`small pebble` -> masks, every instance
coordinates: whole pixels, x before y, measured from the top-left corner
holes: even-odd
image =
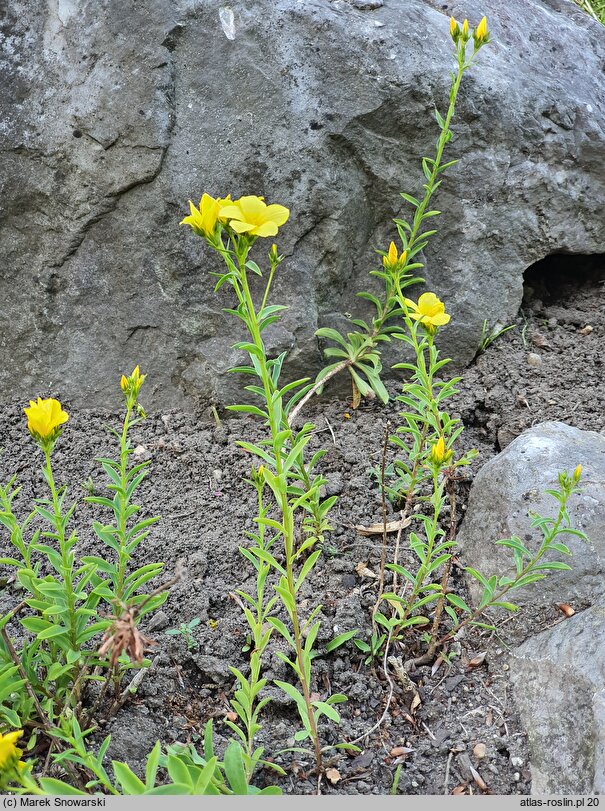
[[[487,746],[483,743],[477,743],[473,749],[473,753],[478,759],[482,759],[486,756]],[[515,765],[517,764],[512,764]]]
[[[351,0],[351,5],[359,10],[365,11],[369,11],[378,9],[382,7],[384,3],[384,0]]]
[[[164,629],[169,625],[170,621],[166,613],[162,610],[158,610],[153,616],[149,622],[148,626],[148,630],[151,632]]]
[[[519,782],[521,778],[521,776],[519,772],[515,772],[513,776],[513,780],[516,782]]]
[[[518,768],[523,766],[524,762],[523,758],[516,756],[514,756],[510,758],[511,765]]]
[[[532,367],[536,368],[541,366],[542,360],[540,356],[536,353],[529,353],[527,357],[527,364]]]
[[[222,480],[223,476],[223,472],[219,469],[215,469],[214,471],[213,469],[213,476],[216,481],[219,482]]]

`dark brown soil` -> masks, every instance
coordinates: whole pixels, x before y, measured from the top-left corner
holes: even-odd
[[[181,561],[187,570],[184,579],[172,589],[162,616],[148,632],[156,640],[154,668],[147,674],[134,700],[104,729],[112,734],[111,756],[139,770],[154,742],[198,741],[206,720],[213,717],[219,747],[230,733],[223,721],[234,682],[227,665],[246,669],[246,626],[239,607],[228,593],[237,588],[254,589],[250,568],[237,551],[255,515],[253,493],[241,480],[250,470],[251,458],[235,446],[235,439],[259,435],[263,429],[251,419],[224,418],[219,428],[208,411],[196,416],[174,413],[152,416],[135,430],[134,445],[152,458],[152,473],[141,488],[140,502],[148,514],[161,513],[163,519],[139,551],[139,561],[164,560],[169,575]],[[321,793],[389,793],[397,764],[402,764],[399,794],[443,794],[464,786],[467,793],[482,793],[471,766],[492,794],[528,793],[530,784],[526,736],[516,717],[507,677],[506,649],[561,618],[555,606],[544,606],[541,615],[522,616],[499,625],[497,634],[473,630],[450,647],[454,662],[433,672],[429,665],[411,672],[422,703],[412,711],[407,695],[396,681],[390,710],[380,728],[360,743],[363,753],[353,757],[341,754],[334,764],[341,776],[334,785],[323,779]],[[605,423],[605,393],[600,385],[605,316],[602,261],[564,257],[532,272],[516,328],[497,338],[466,372],[460,394],[451,408],[467,425],[462,444],[481,451],[468,476],[527,427],[547,419],[559,419],[579,427],[602,431]],[[323,603],[318,649],[336,634],[356,627],[362,640],[371,632],[370,612],[376,597],[376,580],[356,573],[360,562],[376,573],[380,557],[380,536],[364,537],[352,527],[381,521],[380,491],[368,471],[379,464],[386,421],[397,422],[397,403],[385,408],[366,402],[355,412],[342,402],[313,403],[306,414],[319,428],[313,442],[329,449],[321,467],[328,480],[327,491],[340,496],[332,516],[334,530],[302,596],[304,609]],[[348,694],[340,727],[326,725],[320,730],[324,744],[354,740],[375,725],[385,707],[389,687],[379,660],[367,667],[355,645],[351,644],[315,660],[315,691],[324,696],[328,690]],[[92,458],[116,452],[103,424],[117,420],[110,415],[74,413],[54,455],[57,478],[70,484],[73,498],[87,495],[80,486],[90,478],[99,492],[106,480]],[[274,688],[259,741],[288,774],[278,781],[286,793],[314,793],[317,779],[307,775],[313,764],[302,756],[276,752],[292,745],[297,723],[292,702]],[[2,407],[0,475],[4,481],[14,472],[24,486],[18,504],[25,513],[30,496],[42,494],[43,476],[31,464],[33,447],[26,434],[21,403]],[[93,508],[81,503],[76,514],[82,551],[97,547],[88,529]],[[197,650],[188,651],[183,637],[165,635],[165,630],[197,617],[201,620],[194,633]],[[289,678],[273,643],[267,658],[265,674],[270,680]],[[13,583],[1,594],[3,610],[19,601]],[[390,651],[406,660],[418,651],[411,645]],[[470,483],[461,482],[458,495],[462,515]],[[464,595],[462,577],[455,569],[452,584]],[[273,773],[257,775],[256,784],[274,781]],[[474,667],[468,663],[485,652],[484,662]],[[485,744],[485,757],[477,757],[476,744]],[[412,750],[404,755],[392,751],[399,746]],[[154,405],[141,398],[151,413]]]

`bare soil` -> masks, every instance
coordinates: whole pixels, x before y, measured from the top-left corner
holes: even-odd
[[[182,562],[187,573],[172,590],[161,614],[142,628],[156,643],[151,655],[155,662],[132,701],[102,731],[113,734],[109,757],[126,760],[139,771],[154,742],[198,741],[206,720],[213,717],[219,748],[230,734],[223,722],[235,683],[227,665],[246,669],[246,624],[230,591],[255,588],[250,567],[237,550],[253,526],[254,492],[241,481],[250,471],[251,457],[235,446],[236,439],[262,434],[262,427],[251,420],[223,416],[218,427],[207,410],[197,414],[170,413],[154,415],[135,429],[134,443],[141,458],[152,458],[152,472],[141,488],[139,501],[148,515],[160,513],[163,517],[139,552],[139,562],[165,561],[168,575]],[[382,725],[359,744],[363,751],[355,756],[339,755],[332,764],[341,776],[334,784],[324,778],[320,790],[325,794],[384,794],[390,791],[396,766],[402,765],[399,794],[489,793],[509,795],[529,793],[530,781],[526,735],[517,718],[507,676],[507,649],[563,618],[555,606],[545,605],[540,612],[501,621],[496,634],[474,629],[451,646],[453,664],[421,667],[411,673],[421,702],[412,708],[410,695],[394,677],[394,697]],[[485,462],[529,426],[553,418],[599,432],[605,427],[605,392],[601,384],[605,319],[603,258],[554,257],[529,272],[525,299],[515,328],[495,340],[467,371],[451,411],[464,420],[463,446],[480,450],[467,479],[458,485],[459,512],[462,518],[472,476]],[[314,445],[329,448],[321,467],[328,480],[327,492],[340,497],[331,518],[334,528],[302,598],[304,609],[323,604],[318,650],[336,634],[356,628],[362,640],[371,633],[370,613],[376,599],[376,579],[358,574],[359,563],[377,573],[381,551],[381,536],[363,537],[353,527],[381,522],[381,492],[368,471],[379,464],[386,422],[397,424],[397,402],[385,407],[365,402],[354,412],[346,402],[314,402],[305,415],[317,425]],[[348,694],[340,727],[325,724],[320,731],[325,744],[357,739],[375,724],[384,711],[390,688],[379,659],[369,666],[351,641],[333,653],[316,658],[314,691],[323,696],[329,691]],[[106,479],[93,457],[115,453],[115,446],[104,425],[117,422],[117,415],[74,412],[54,454],[57,479],[70,483],[73,498],[87,495],[80,485],[91,479],[95,490],[102,492]],[[286,793],[314,794],[317,783],[309,758],[279,751],[292,745],[298,721],[292,701],[272,687],[273,702],[267,708],[259,741],[288,774],[278,781]],[[43,493],[43,477],[32,463],[32,445],[26,434],[21,402],[0,407],[0,476],[4,481],[14,472],[24,487],[17,503],[25,513],[31,497]],[[82,502],[76,514],[82,554],[99,546],[88,530],[93,509]],[[184,639],[164,632],[197,617],[202,621],[194,630],[196,649],[189,652]],[[276,653],[277,639],[267,655],[265,676],[270,679],[291,678]],[[5,611],[21,600],[14,583],[4,581],[0,607]],[[390,651],[405,660],[420,652],[411,641]],[[454,568],[452,585],[465,596],[461,569]],[[276,782],[274,773],[260,773],[256,783]],[[390,521],[399,515],[390,507]]]

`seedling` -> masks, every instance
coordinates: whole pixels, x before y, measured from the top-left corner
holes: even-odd
[[[182,622],[178,628],[168,629],[164,632],[168,635],[175,636],[179,635],[183,637],[187,645],[187,650],[191,652],[198,648],[198,644],[193,635],[193,631],[200,623],[200,618],[194,618],[187,623]]]

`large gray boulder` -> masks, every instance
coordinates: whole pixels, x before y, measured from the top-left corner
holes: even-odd
[[[547,422],[527,430],[481,468],[472,486],[467,510],[459,537],[464,564],[486,575],[515,573],[510,550],[495,544],[498,539],[518,535],[529,549],[537,550],[542,538],[540,531],[531,528],[531,515],[536,513],[546,517],[556,517],[559,505],[545,490],[558,488],[558,473],[565,469],[571,474],[578,463],[582,465],[581,493],[570,496],[568,507],[572,528],[583,531],[588,537],[588,543],[577,536],[566,534],[558,538],[572,550],[572,556],[549,553],[550,559],[563,561],[573,568],[568,571],[552,571],[542,580],[510,593],[511,600],[520,604],[543,604],[578,600],[592,603],[605,595],[605,437],[595,432],[581,430],[559,422]],[[476,581],[468,579],[472,594],[477,601],[481,590]]]
[[[282,267],[274,294],[292,307],[269,341],[272,351],[290,350],[289,374],[318,369],[322,360],[314,331],[321,324],[344,323],[344,312],[365,312],[353,293],[368,286],[366,275],[393,234],[392,218],[406,209],[398,191],[417,192],[423,179],[418,157],[432,153],[437,133],[432,109],[446,107],[451,54],[447,23],[450,9],[476,23],[487,13],[493,40],[463,84],[449,156],[464,159],[448,175],[434,202],[443,212],[439,235],[426,251],[427,277],[452,312],[446,347],[461,364],[474,356],[484,318],[491,322],[512,320],[521,300],[523,271],[533,262],[555,251],[593,253],[605,251],[603,162],[605,97],[601,68],[605,52],[605,30],[567,0],[461,0],[455,4],[422,0],[386,0],[372,3],[319,0],[225,0],[225,5],[209,0],[150,0],[144,4],[117,0],[17,0],[4,4],[0,49],[0,396],[25,397],[50,389],[81,405],[111,405],[118,374],[139,362],[150,375],[156,405],[191,406],[208,397],[232,401],[241,382],[225,373],[235,359],[233,320],[220,309],[231,304],[226,293],[215,297],[208,272],[217,266],[200,240],[179,224],[189,197],[197,202],[204,190],[216,195],[256,193],[291,207],[293,216],[280,237],[280,247],[291,256]]]
[[[512,693],[522,724],[528,735],[533,794],[573,794],[586,795],[603,794],[605,789],[605,608],[602,604],[587,610],[532,638],[516,649],[510,657]]]

